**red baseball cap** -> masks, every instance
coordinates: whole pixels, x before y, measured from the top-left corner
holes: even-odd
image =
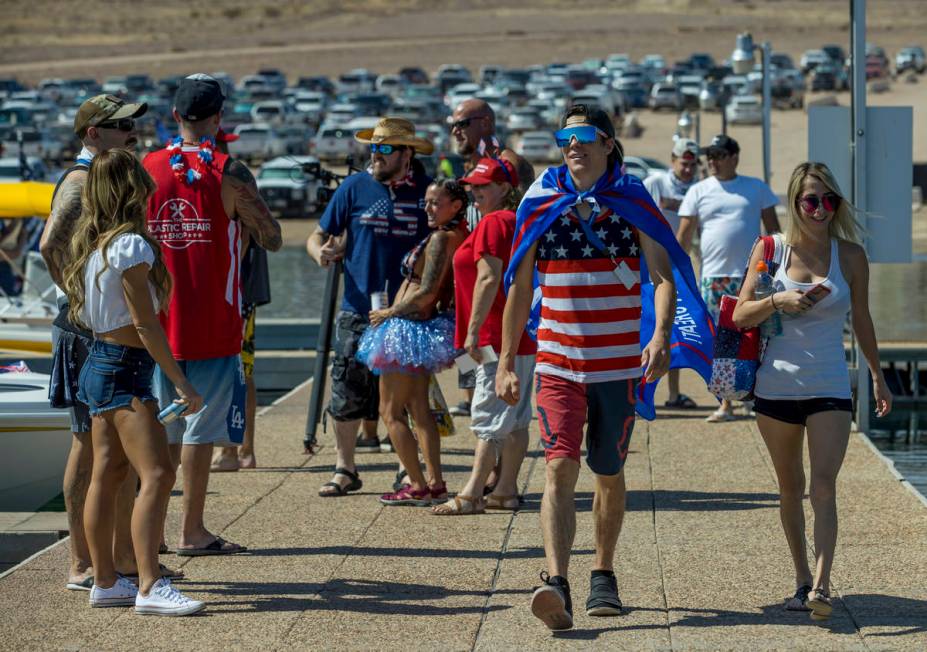
[[[231,134],[226,132],[220,128],[217,132],[215,137],[215,141],[227,143],[232,142],[239,140],[240,136],[235,134]]]
[[[472,185],[484,185],[492,182],[501,183],[508,183],[514,187],[517,187],[519,183],[518,175],[514,167],[510,161],[500,158],[484,158],[479,160],[477,164],[470,174],[460,179],[461,183]]]

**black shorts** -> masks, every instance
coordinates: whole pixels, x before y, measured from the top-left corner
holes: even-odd
[[[796,425],[805,425],[808,417],[816,413],[832,411],[838,411],[853,412],[852,401],[847,399],[825,397],[795,400],[774,400],[755,397],[753,408],[755,412],[777,420]]]
[[[332,375],[331,398],[327,411],[335,421],[351,421],[359,419],[374,420],[379,419],[378,408],[379,402],[378,379],[365,365],[355,358],[361,337],[369,325],[368,317],[352,312],[340,311],[336,319],[336,342],[332,352]]]

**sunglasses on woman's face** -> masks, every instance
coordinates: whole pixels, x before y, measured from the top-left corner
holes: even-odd
[[[132,118],[123,118],[118,120],[101,122],[97,127],[104,129],[113,129],[125,132],[132,132],[135,128],[135,120]]]
[[[826,193],[820,197],[816,195],[806,195],[801,197],[799,201],[799,205],[806,213],[811,214],[815,212],[820,205],[826,212],[834,212],[839,206],[841,201],[841,197],[834,193]]]
[[[403,148],[403,146],[387,144],[382,144],[370,143],[370,150],[371,154],[380,153],[384,155],[390,155],[394,152],[399,151]]]

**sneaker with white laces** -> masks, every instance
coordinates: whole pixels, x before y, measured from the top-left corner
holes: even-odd
[[[136,603],[136,597],[138,590],[135,584],[122,576],[118,576],[115,582],[110,588],[103,588],[94,583],[90,591],[89,602],[91,607],[102,607],[131,606]]]
[[[190,615],[203,610],[206,606],[205,602],[189,599],[173,587],[168,579],[160,578],[150,589],[148,596],[143,596],[141,592],[138,593],[134,603],[136,613],[146,615],[183,616]]]

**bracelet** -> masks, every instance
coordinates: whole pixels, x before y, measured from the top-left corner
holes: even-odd
[[[780,309],[776,306],[774,298],[775,294],[776,293],[774,293],[770,295],[771,304],[776,313],[780,312]]]

